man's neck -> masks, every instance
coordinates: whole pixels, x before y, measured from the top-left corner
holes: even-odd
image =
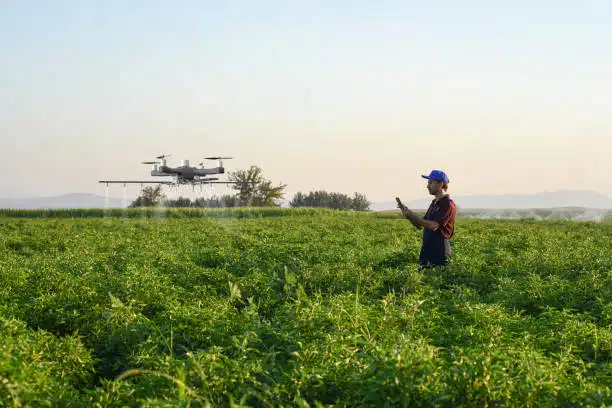
[[[435,194],[435,200],[437,201],[446,195],[448,194],[445,191],[441,190]]]

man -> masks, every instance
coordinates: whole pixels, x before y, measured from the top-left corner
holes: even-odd
[[[443,171],[437,170],[432,170],[428,176],[423,175],[422,177],[428,180],[427,188],[430,194],[435,197],[428,209],[424,217],[420,217],[409,209],[398,200],[398,204],[404,216],[416,227],[423,230],[423,239],[419,259],[419,264],[424,267],[445,266],[449,262],[451,253],[450,244],[450,239],[454,234],[454,223],[456,211],[455,204],[447,193],[449,181],[447,176]]]

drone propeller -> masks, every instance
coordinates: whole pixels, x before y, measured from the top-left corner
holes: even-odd
[[[155,161],[144,161],[146,162],[142,162],[142,164],[156,164],[160,162]]]
[[[168,155],[161,155],[156,157],[156,159],[163,159],[171,156],[171,154],[166,154]]]
[[[232,159],[232,157],[207,157],[203,159],[210,160],[219,160],[228,159]]]

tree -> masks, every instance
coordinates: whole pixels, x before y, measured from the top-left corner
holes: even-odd
[[[352,209],[359,211],[368,211],[370,208],[371,202],[368,201],[365,195],[355,192],[354,196],[352,200],[352,205],[353,203]]]
[[[208,198],[201,197],[194,200],[192,204],[194,207],[207,208],[214,208],[237,207],[237,197],[234,193],[234,195],[225,194],[220,196],[215,196]]]
[[[157,185],[156,187],[147,187],[143,188],[139,197],[130,204],[129,208],[142,207],[148,207],[159,206],[162,202],[165,197],[161,189],[161,185]]]
[[[283,184],[273,186],[271,181],[264,178],[262,174],[262,169],[257,166],[252,166],[247,169],[234,172],[229,174],[229,180],[236,183],[233,187],[237,192],[238,206],[277,206],[276,200],[282,199],[284,195],[284,190],[287,186]]]
[[[163,204],[166,207],[181,207],[210,208],[216,208],[235,207],[237,202],[237,197],[234,193],[233,195],[226,194],[226,195],[207,197],[199,197],[192,200],[189,198],[180,196],[175,199],[166,199]]]
[[[331,192],[332,193],[320,190],[318,191],[312,191],[306,195],[300,192],[296,193],[290,203],[290,207],[324,207],[334,209],[339,209],[363,211],[368,211],[371,204],[367,199],[365,195],[356,192],[353,198],[343,193]]]
[[[187,197],[180,196],[176,199],[172,200],[172,199],[164,201],[164,206],[167,207],[190,207],[194,205],[191,200],[191,199]]]
[[[283,184],[277,186],[273,186],[271,181],[267,180],[260,183],[257,187],[257,192],[254,201],[254,206],[277,206],[276,201],[282,199],[284,195],[284,190],[287,186]]]

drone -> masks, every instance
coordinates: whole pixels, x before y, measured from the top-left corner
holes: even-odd
[[[157,184],[177,187],[175,186],[189,185],[194,187],[198,186],[214,184],[234,184],[237,182],[223,181],[218,181],[220,178],[207,177],[211,175],[224,174],[223,160],[232,159],[231,157],[207,157],[203,160],[219,160],[218,167],[204,168],[204,161],[200,162],[198,167],[194,167],[190,166],[189,160],[181,160],[181,167],[168,167],[166,159],[169,155],[161,155],[156,157],[154,161],[145,161],[141,163],[152,165],[151,176],[160,177],[172,177],[174,180],[162,180],[158,181],[154,180],[99,180],[99,182],[107,185],[112,184],[142,184]]]

